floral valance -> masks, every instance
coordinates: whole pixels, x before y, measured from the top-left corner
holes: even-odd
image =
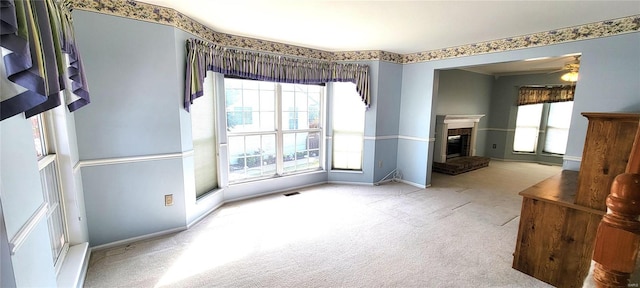
[[[568,86],[539,87],[528,87],[524,86],[519,88],[518,105],[523,105],[544,103],[548,103],[569,101],[573,101],[574,97],[575,90],[575,86],[572,85]]]
[[[258,80],[287,83],[310,84],[319,84],[329,82],[351,82],[356,84],[356,88],[365,105],[369,108],[370,102],[369,77],[367,65],[294,58],[251,51],[238,50],[220,46],[193,38],[187,40],[187,59],[184,106],[188,112],[194,100],[203,95],[203,81],[207,70],[211,71],[241,77]]]
[[[78,50],[75,44],[71,13],[69,7],[54,0],[3,0],[0,6],[0,44],[2,48],[4,64],[3,78],[15,83],[19,88],[12,89],[6,88],[0,96],[0,121],[23,112],[29,117],[53,108],[61,104],[59,92],[65,89],[65,83],[64,74],[71,82],[71,93],[67,93],[65,100],[68,109],[72,112],[89,103],[89,93]],[[69,63],[67,66],[63,53],[68,55]]]

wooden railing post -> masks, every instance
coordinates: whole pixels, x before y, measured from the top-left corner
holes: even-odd
[[[629,279],[635,268],[638,251],[640,244],[640,223],[638,219],[640,212],[640,125],[639,125],[625,173],[617,176],[611,187],[611,192],[607,198],[606,203],[608,210],[599,225],[596,237],[593,258],[596,263],[593,277],[598,287],[628,287],[632,284],[638,283],[628,283]]]

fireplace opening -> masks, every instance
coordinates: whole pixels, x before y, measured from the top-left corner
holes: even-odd
[[[470,143],[471,129],[467,128],[463,128],[461,129],[450,129],[448,132],[446,150],[446,159],[456,158],[457,157],[470,156]]]
[[[469,135],[454,135],[447,137],[447,145],[446,158],[448,159],[458,157],[469,156]]]
[[[453,136],[448,136],[447,143],[447,155],[446,157],[447,159],[456,157],[460,157],[461,149],[461,135],[457,135]]]

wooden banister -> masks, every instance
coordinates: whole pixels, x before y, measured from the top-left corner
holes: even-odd
[[[626,168],[625,173],[619,175],[615,178],[606,201],[607,213],[603,217],[598,227],[595,243],[593,259],[596,263],[593,276],[597,287],[629,287],[629,285],[638,283],[628,283],[629,279],[635,268],[638,251],[640,244],[640,223],[637,218],[640,214],[640,122]]]

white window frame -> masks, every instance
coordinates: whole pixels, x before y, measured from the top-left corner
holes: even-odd
[[[558,127],[550,125],[550,120],[553,106],[564,103],[565,104],[571,103],[571,109],[573,106],[573,101],[568,101],[564,102],[549,103],[548,111],[546,119],[545,134],[545,138],[542,144],[543,147],[542,152],[546,154],[557,155],[562,155],[566,154],[566,143],[568,140],[568,136],[570,125],[571,113],[564,116],[568,116],[569,123],[567,123],[566,127]],[[566,136],[564,149],[564,153],[560,153],[552,151],[549,151],[552,149],[548,145],[549,135],[551,135],[550,130],[554,130],[552,129],[560,130],[566,133]]]
[[[338,85],[345,85],[340,89],[345,89],[349,83],[333,83],[332,100],[332,149],[331,170],[343,172],[359,172],[363,171],[364,161],[364,135],[366,111],[364,105],[359,98],[359,95],[355,89],[355,85],[353,85],[353,90],[348,93],[340,92],[336,89]],[[337,97],[349,97],[353,104],[362,104],[361,115],[362,126],[357,129],[343,129],[338,125],[339,119],[337,114],[340,109],[336,109],[337,101]],[[347,156],[346,165],[336,166],[336,157],[341,157],[337,152]],[[341,140],[351,138],[350,145],[340,146]],[[349,109],[349,117],[351,122],[355,114],[355,109]],[[357,142],[359,146],[352,145]]]
[[[542,121],[544,112],[544,104],[540,103],[541,104],[531,104],[527,105],[517,106],[516,122],[515,127],[513,143],[512,149],[514,153],[536,154],[538,150],[538,145],[540,138],[541,125],[543,125]],[[519,132],[529,134],[525,132],[531,132],[531,130],[535,130],[535,139],[533,139],[532,143],[528,143],[533,145],[532,151],[526,150],[516,150],[516,142],[518,142],[518,138]],[[537,121],[536,119],[529,121],[532,125],[527,125],[519,124],[519,120],[523,115],[521,109],[526,108],[531,109],[539,109],[539,113]],[[522,122],[524,122],[528,119],[526,119]]]
[[[568,135],[570,123],[565,127],[554,127],[549,125],[549,118],[551,107],[554,103],[541,103],[539,104],[528,104],[531,105],[539,105],[541,108],[540,118],[539,118],[537,127],[535,127],[537,136],[534,142],[534,147],[533,151],[519,151],[515,149],[515,145],[518,128],[534,128],[534,126],[517,126],[517,119],[518,115],[516,115],[516,125],[513,142],[512,152],[516,154],[530,154],[534,155],[537,154],[549,156],[562,156],[565,154],[563,153],[548,152],[547,142],[548,132],[549,128],[554,129],[561,129],[566,130]],[[523,106],[518,106],[517,114],[519,114],[519,108]],[[565,102],[557,102],[560,103],[567,103]],[[572,100],[567,102],[573,102]]]
[[[226,136],[228,146],[232,146],[231,137],[264,136],[273,135],[275,138],[275,170],[273,174],[260,175],[253,177],[246,177],[239,179],[232,179],[231,164],[232,159],[231,148],[228,149],[228,160],[226,164],[228,172],[229,184],[235,184],[284,176],[309,173],[324,170],[324,118],[326,88],[319,89],[319,96],[318,127],[311,127],[299,129],[283,129],[289,126],[289,122],[284,123],[283,113],[291,113],[292,111],[285,111],[282,106],[283,104],[283,98],[282,83],[263,81],[258,82],[274,83],[275,102],[274,125],[274,130],[252,131],[232,131],[226,122],[227,131]],[[284,148],[284,139],[286,134],[293,134],[294,138],[298,133],[307,133],[308,136],[313,133],[318,134],[318,166],[305,169],[290,171],[285,171]],[[228,110],[226,102],[226,86],[225,88],[225,100],[224,118],[228,120],[227,113],[237,111]],[[244,163],[245,176],[248,168],[246,162],[248,157],[245,150]],[[310,149],[308,141],[306,147],[303,152],[308,154]],[[294,149],[294,161],[298,161],[297,156],[298,151]],[[249,81],[257,81],[259,80],[239,79]],[[285,84],[288,85],[301,85],[299,84]],[[261,158],[264,154],[259,154]],[[306,142],[309,138],[307,135]],[[295,113],[301,112],[293,111]]]
[[[33,116],[30,120],[37,121],[40,131],[39,144],[35,144],[35,136],[34,139],[34,148],[40,148],[42,152],[38,159],[38,165],[43,193],[43,200],[48,203],[47,218],[47,223],[54,266],[57,275],[59,273],[69,248],[69,239],[66,210],[64,203],[64,194],[62,189],[60,173],[57,156],[54,145],[53,125],[50,120],[50,111]],[[56,249],[54,242],[60,241],[60,247]],[[59,223],[55,221],[58,216]]]

